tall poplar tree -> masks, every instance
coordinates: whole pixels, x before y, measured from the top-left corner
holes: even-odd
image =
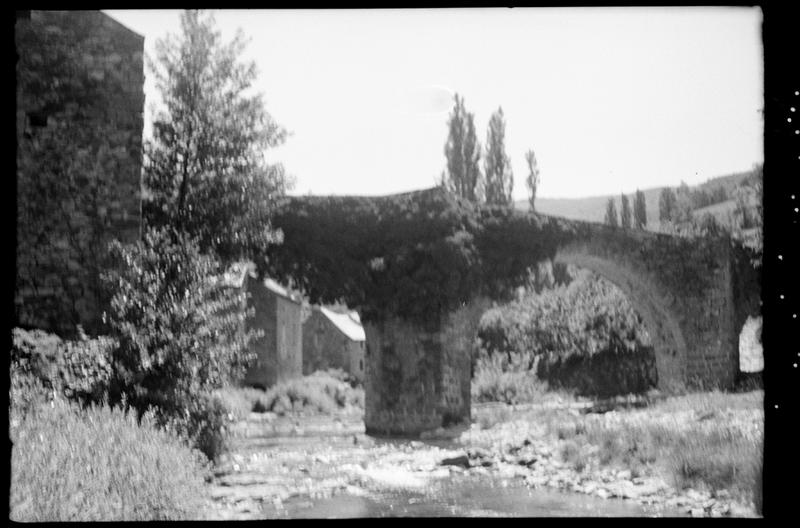
[[[181,33],[156,41],[155,60],[147,60],[164,103],[153,119],[153,139],[146,144],[143,211],[146,225],[153,227],[171,226],[197,239],[202,252],[212,252],[223,264],[261,253],[267,246],[280,240],[280,234],[271,229],[270,214],[277,197],[284,193],[287,183],[283,166],[266,162],[265,151],[284,142],[287,132],[267,114],[261,95],[249,93],[257,76],[255,64],[239,60],[247,42],[240,31],[231,42],[223,42],[212,15],[187,10],[181,16]]]
[[[676,215],[677,200],[673,191],[669,186],[661,190],[659,197],[659,220],[661,224],[666,224],[673,221]]]
[[[637,189],[635,194],[633,216],[634,224],[637,229],[644,229],[647,223],[646,208],[645,197],[643,192]]]
[[[529,172],[526,180],[526,184],[529,190],[529,198],[530,210],[535,212],[535,201],[537,189],[540,181],[540,173],[534,151],[531,149],[526,152],[525,157]]]
[[[487,132],[486,149],[486,155],[484,161],[485,189],[485,198],[487,204],[509,205],[512,203],[513,177],[509,158],[506,154],[504,142],[505,134],[505,122],[502,108],[499,109],[491,116]]]
[[[479,164],[480,154],[480,146],[477,140],[474,122],[474,115],[466,111],[463,98],[456,94],[454,98],[455,103],[448,120],[448,137],[445,145],[446,169],[442,176],[442,185],[456,195],[472,201],[478,201],[482,189]]]
[[[621,225],[623,229],[630,229],[632,224],[632,215],[629,200],[627,196],[623,192],[621,195]]]
[[[615,203],[613,198],[608,198],[604,222],[608,225],[615,228],[618,227],[618,220],[616,208]]]

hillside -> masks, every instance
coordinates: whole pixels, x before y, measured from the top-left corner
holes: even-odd
[[[536,211],[548,215],[559,216],[579,220],[602,223],[605,217],[606,205],[610,195],[581,198],[536,198]],[[709,191],[719,187],[724,187],[729,196],[733,195],[733,190],[752,174],[752,170],[713,178],[694,186],[690,186],[690,190],[703,189]],[[663,187],[643,189],[645,198],[647,217],[647,228],[651,230],[657,230],[659,223],[659,198]],[[733,201],[728,201],[706,207],[695,211],[696,215],[708,212],[722,219],[733,207]],[[530,207],[526,199],[514,203],[516,209],[526,210]],[[617,193],[614,197],[617,212],[621,210],[621,197]],[[633,193],[629,193],[629,198],[632,208],[633,202]]]

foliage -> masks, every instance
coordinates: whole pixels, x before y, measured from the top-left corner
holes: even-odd
[[[633,207],[633,222],[636,229],[644,229],[647,222],[646,205],[644,193],[637,189],[635,195]]]
[[[103,405],[81,409],[56,398],[51,404],[40,405],[35,412],[24,414],[17,409],[12,410],[10,436],[13,443],[11,461],[10,518],[19,522],[176,520],[198,518],[205,493],[203,483],[206,471],[201,455],[186,447],[180,439],[169,432],[157,429],[152,414],[146,414],[139,420],[135,414]]]
[[[37,386],[21,387],[17,394],[21,397],[45,390],[83,404],[100,401],[105,395],[111,378],[110,354],[115,344],[111,339],[104,337],[92,339],[85,338],[75,341],[66,341],[53,334],[38,330],[28,331],[17,328],[12,333],[11,367],[12,371],[27,379],[34,381]]]
[[[605,224],[613,228],[618,227],[618,218],[615,203],[613,198],[609,198],[607,202],[606,211],[604,221]]]
[[[99,279],[100,271],[106,264],[106,245],[113,228],[120,226],[112,205],[139,192],[138,173],[141,131],[114,118],[103,105],[126,88],[122,74],[106,69],[96,61],[116,51],[112,42],[99,37],[93,29],[82,25],[96,23],[90,16],[59,12],[39,12],[28,21],[18,21],[15,36],[19,59],[17,63],[18,115],[17,176],[17,240],[24,242],[17,245],[17,295],[27,296],[32,291],[34,296],[21,305],[17,318],[56,329],[63,335],[72,334],[76,323],[82,322],[91,333],[100,329],[100,319],[87,317],[95,306],[106,301]]]
[[[605,398],[625,394],[638,394],[645,393],[657,385],[657,377],[655,357],[653,349],[649,347],[641,347],[633,351],[608,349],[590,357],[572,356],[565,358],[548,358],[538,363],[537,375],[548,382],[553,389],[564,388],[574,390],[577,395]]]
[[[481,319],[478,332],[479,344],[491,355],[499,355],[507,358],[503,364],[505,371],[535,371],[541,379],[546,379],[554,387],[576,388],[580,393],[599,395],[647,391],[654,383],[654,357],[646,352],[649,340],[639,318],[620,291],[609,283],[590,273],[583,270],[569,286],[560,286],[487,311]]]
[[[670,187],[666,187],[661,190],[659,197],[659,219],[662,224],[672,222],[673,218],[677,216],[677,199],[673,191]]]
[[[180,425],[181,430],[205,445],[213,444],[207,437],[216,434],[206,428],[220,425],[219,406],[206,396],[208,392],[242,376],[253,354],[248,349],[249,342],[258,335],[243,325],[251,309],[245,309],[246,293],[228,286],[220,279],[223,270],[212,257],[200,254],[196,241],[177,231],[149,229],[141,241],[131,245],[112,244],[112,254],[117,265],[104,276],[114,294],[107,319],[119,346],[113,351],[112,404],[125,396],[130,404],[142,412],[150,406],[157,406],[161,418],[191,418],[196,423]]]
[[[501,205],[508,206],[512,204],[513,176],[510,160],[505,151],[505,122],[502,108],[498,108],[496,112],[492,114],[487,132],[486,147],[486,154],[484,160],[485,194],[485,200],[487,204]]]
[[[383,198],[349,197],[299,197],[288,200],[286,206],[276,211],[275,222],[287,236],[283,245],[268,250],[266,273],[287,282],[292,278],[313,303],[330,304],[343,299],[350,306],[357,306],[365,321],[380,319],[387,314],[423,321],[431,321],[440,313],[471,297],[478,283],[475,238],[468,230],[477,231],[476,214],[471,205],[464,200],[461,207],[454,204],[459,199],[451,194],[436,190]]]
[[[253,412],[274,412],[282,414],[295,411],[309,411],[330,414],[339,409],[364,408],[363,389],[354,389],[349,384],[335,378],[323,371],[317,371],[311,375],[279,383],[268,390],[264,395],[254,402]]]
[[[266,246],[280,241],[280,233],[271,228],[270,215],[278,196],[283,194],[287,182],[282,166],[267,164],[264,155],[265,150],[283,143],[287,132],[276,124],[265,110],[261,95],[248,94],[257,75],[254,63],[238,60],[246,46],[241,32],[230,43],[222,43],[220,32],[215,29],[213,16],[187,11],[181,15],[182,35],[171,35],[156,43],[156,58],[150,65],[165,106],[153,119],[153,140],[146,145],[145,196],[143,210],[147,224],[156,227],[173,226],[195,237],[202,253],[212,252],[226,265],[243,258],[261,254]]]
[[[508,352],[529,352],[536,356],[544,355],[563,358],[573,355],[590,356],[611,348],[632,351],[648,343],[648,338],[637,315],[625,298],[623,293],[606,281],[582,269],[580,274],[567,286],[563,286],[487,311],[482,318],[478,335],[484,347],[491,351]]]
[[[473,114],[466,111],[464,104],[464,98],[456,94],[454,106],[448,120],[448,136],[444,151],[447,162],[446,172],[442,176],[442,186],[457,196],[473,202],[478,201],[483,185],[482,179],[478,163],[481,149],[476,137]]]
[[[525,159],[528,166],[528,175],[526,179],[526,184],[529,190],[529,202],[531,211],[535,211],[535,202],[538,186],[540,182],[540,173],[534,151],[531,149],[525,153]]]
[[[623,192],[621,195],[621,210],[620,214],[621,220],[621,227],[624,229],[630,229],[632,225],[632,214],[630,205],[628,197]]]
[[[538,379],[534,371],[525,368],[525,359],[523,354],[512,353],[508,356],[497,354],[492,355],[482,352],[476,360],[475,371],[471,385],[472,401],[477,402],[503,402],[509,404],[529,403],[538,400],[547,389],[547,383]]]

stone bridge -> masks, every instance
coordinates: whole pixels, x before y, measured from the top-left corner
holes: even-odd
[[[480,317],[493,300],[505,300],[525,276],[525,269],[547,258],[591,269],[615,284],[626,294],[646,325],[654,347],[659,388],[667,391],[693,386],[730,388],[738,371],[738,334],[748,315],[760,311],[758,278],[742,251],[727,238],[686,238],[618,228],[465,202],[436,188],[404,194],[380,197],[305,196],[289,198],[273,220],[285,235],[284,243],[271,249],[262,271],[293,282],[315,302],[343,301],[362,312],[367,337],[365,422],[368,433],[413,435],[470,419],[470,356]]]

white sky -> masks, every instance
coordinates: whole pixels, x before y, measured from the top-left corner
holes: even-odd
[[[372,10],[234,10],[213,12],[225,41],[240,27],[251,40],[244,57],[255,61],[260,72],[257,89],[263,93],[268,112],[292,133],[285,145],[271,151],[270,158],[281,162],[297,182],[292,194],[386,194],[433,186],[445,165],[446,122],[455,91],[464,96],[467,110],[475,114],[479,142],[484,143],[490,114],[501,105],[506,116],[506,148],[515,175],[514,199],[526,198],[524,152],[531,147],[535,151],[541,172],[540,197],[576,197],[626,192],[662,185],[695,184],[712,177],[748,169],[763,158],[763,56],[760,9],[743,7],[685,8],[563,8]],[[145,38],[145,51],[152,56],[156,39],[179,31],[179,11],[104,11]],[[156,99],[152,76],[146,76],[145,91],[148,105]]]

